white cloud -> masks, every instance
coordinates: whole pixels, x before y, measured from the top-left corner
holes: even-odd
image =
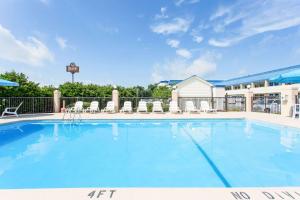
[[[224,40],[222,41],[221,39],[221,41],[214,39],[209,39],[208,43],[213,46],[218,47],[227,47],[233,44],[234,43],[238,42],[240,39],[232,40]]]
[[[214,20],[223,16],[231,12],[231,7],[228,7],[220,6],[217,10],[212,16],[211,14],[210,20]]]
[[[172,21],[168,22],[162,22],[155,25],[151,26],[151,30],[156,33],[165,35],[177,33],[183,32],[187,32],[191,24],[192,20],[188,19],[180,18],[174,18]]]
[[[180,41],[178,40],[172,39],[168,39],[167,42],[168,45],[174,48],[178,48],[180,43]]]
[[[181,5],[186,3],[189,4],[194,4],[199,2],[201,0],[175,0],[175,5],[177,6],[181,6]]]
[[[175,5],[178,6],[179,6],[183,3],[184,3],[185,0],[175,0]]]
[[[203,37],[201,36],[199,36],[195,35],[194,37],[193,35],[193,40],[197,43],[201,43],[203,41]]]
[[[156,14],[155,17],[155,19],[164,19],[168,18],[168,15],[166,14],[167,8],[165,7],[161,7],[160,12],[160,14]]]
[[[56,37],[56,41],[58,45],[59,45],[61,49],[65,49],[67,46],[67,40],[65,38],[61,37]]]
[[[199,35],[198,34],[196,30],[194,30],[191,32],[192,38],[193,36],[193,41],[195,41],[197,43],[201,43],[203,41],[203,37]]]
[[[155,64],[153,68],[152,75],[152,79],[154,82],[158,82],[162,80],[175,79],[184,79],[189,77],[193,75],[197,75],[204,78],[211,74],[215,72],[217,68],[217,64],[216,62],[219,57],[218,55],[208,52],[207,52],[195,59],[189,62],[186,60],[177,58],[173,60],[164,62],[163,64]]]
[[[44,43],[34,37],[28,37],[28,41],[23,41],[16,39],[14,35],[7,29],[0,25],[0,58],[6,60],[13,62],[18,62],[27,64],[35,66],[42,65],[46,62],[55,60],[53,55]]]
[[[191,52],[186,49],[178,49],[177,51],[176,49],[176,54],[182,57],[187,59],[191,58],[192,55]]]
[[[267,32],[282,30],[288,28],[300,25],[300,0],[275,0],[263,1],[263,3],[259,0],[252,1],[248,0],[239,1],[231,6],[226,8],[222,7],[214,14],[210,18],[212,24],[215,32],[222,32],[218,39],[212,38],[209,43],[214,46],[225,47],[230,46],[242,40],[255,35]]]

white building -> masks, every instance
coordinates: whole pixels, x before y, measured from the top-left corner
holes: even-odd
[[[292,107],[298,101],[300,85],[300,80],[288,82],[289,83],[280,84],[270,81],[275,77],[285,73],[291,72],[296,70],[300,70],[300,65],[288,67],[274,70],[235,78],[227,80],[205,80],[195,75],[183,80],[160,81],[159,85],[169,86],[174,88],[173,97],[180,98],[208,98],[225,97],[225,95],[232,97],[244,97],[248,100],[247,111],[269,112],[280,113],[286,116],[290,116]]]

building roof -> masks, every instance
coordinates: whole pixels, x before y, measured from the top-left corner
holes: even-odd
[[[184,83],[188,80],[197,80],[201,82],[210,86],[214,86],[214,85],[206,80],[203,79],[198,76],[194,75],[190,77],[177,83],[176,86],[179,87],[182,85],[184,85]]]
[[[276,76],[280,75],[280,74],[300,69],[300,65],[296,65],[294,66],[293,66],[277,69],[260,73],[244,76],[226,80],[205,80],[208,82],[217,87],[221,87],[233,85],[246,84],[254,82],[264,81],[265,80],[269,80]],[[185,80],[168,80],[170,81],[164,80],[166,81],[162,81],[159,83],[163,83],[173,86]]]
[[[278,69],[264,72],[263,73],[259,73],[246,76],[239,77],[223,81],[221,84],[222,84],[225,86],[234,85],[245,84],[253,82],[257,82],[266,80],[270,80],[270,79],[283,73],[289,72],[295,70],[300,69],[300,65],[294,65],[296,66],[292,66]]]

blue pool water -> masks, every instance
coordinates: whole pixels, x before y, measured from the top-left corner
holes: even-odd
[[[80,123],[72,123],[57,121],[33,121],[10,124],[0,126],[0,188],[55,188],[78,187],[250,187],[285,186],[300,186],[300,130],[276,125],[240,119],[228,120],[132,120],[84,121]]]

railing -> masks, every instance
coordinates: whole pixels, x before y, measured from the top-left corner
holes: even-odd
[[[219,111],[245,111],[246,109],[246,101],[245,97],[235,97],[230,96],[226,97],[180,97],[178,101],[180,109],[185,110],[186,101],[192,101],[197,109],[201,109],[201,101],[207,101],[209,104],[210,108],[215,109]]]
[[[98,101],[99,103],[99,109],[101,110],[105,108],[108,101],[110,101],[113,99],[110,97],[61,97],[61,108],[66,107],[64,108],[73,107],[75,105],[76,101],[83,101],[83,107],[85,108],[89,107],[91,102],[94,101]]]
[[[298,104],[300,103],[300,95],[299,94],[295,96],[295,103]]]
[[[264,97],[253,97],[252,100],[252,112],[263,112],[267,113],[280,114],[281,112],[281,100],[280,96],[276,97],[273,97],[268,96]]]
[[[169,110],[169,102],[172,100],[169,98],[162,98],[144,97],[120,97],[120,110],[124,104],[125,101],[129,101],[133,103],[132,104],[133,111],[136,111],[138,106],[139,101],[143,101],[147,102],[148,111],[152,111],[152,103],[155,101],[161,101],[162,103],[162,107],[165,112]]]
[[[53,97],[0,97],[0,109],[1,113],[6,107],[16,107],[22,102],[23,102],[22,106],[19,108],[18,113],[22,114],[27,113],[50,113],[54,112],[53,101]],[[200,108],[201,101],[207,101],[211,108],[217,109],[219,111],[245,111],[246,106],[244,97],[190,97],[186,98],[181,96],[178,101],[180,109],[185,110],[185,101],[193,101],[197,109],[201,109]],[[83,101],[84,103],[83,107],[85,108],[89,107],[92,101],[99,101],[99,108],[102,110],[106,106],[108,101],[111,101],[112,97],[61,97],[60,108],[65,107],[65,108],[74,106],[76,101]],[[140,101],[147,101],[148,111],[152,111],[152,103],[155,101],[161,101],[164,112],[169,110],[169,103],[171,100],[171,98],[164,98],[142,97],[120,97],[119,100],[120,110],[126,101],[132,101],[133,112],[137,110],[139,100]],[[270,112],[274,113],[273,112],[277,113],[280,108],[280,103],[277,109],[270,108]],[[253,104],[254,110],[256,112],[256,104]],[[266,107],[268,108],[268,103]],[[255,100],[252,102],[256,102]]]
[[[19,114],[32,113],[52,113],[53,111],[53,97],[0,97],[0,112],[2,113],[5,108],[8,107],[17,107],[22,101],[23,103],[21,106],[18,111]]]

